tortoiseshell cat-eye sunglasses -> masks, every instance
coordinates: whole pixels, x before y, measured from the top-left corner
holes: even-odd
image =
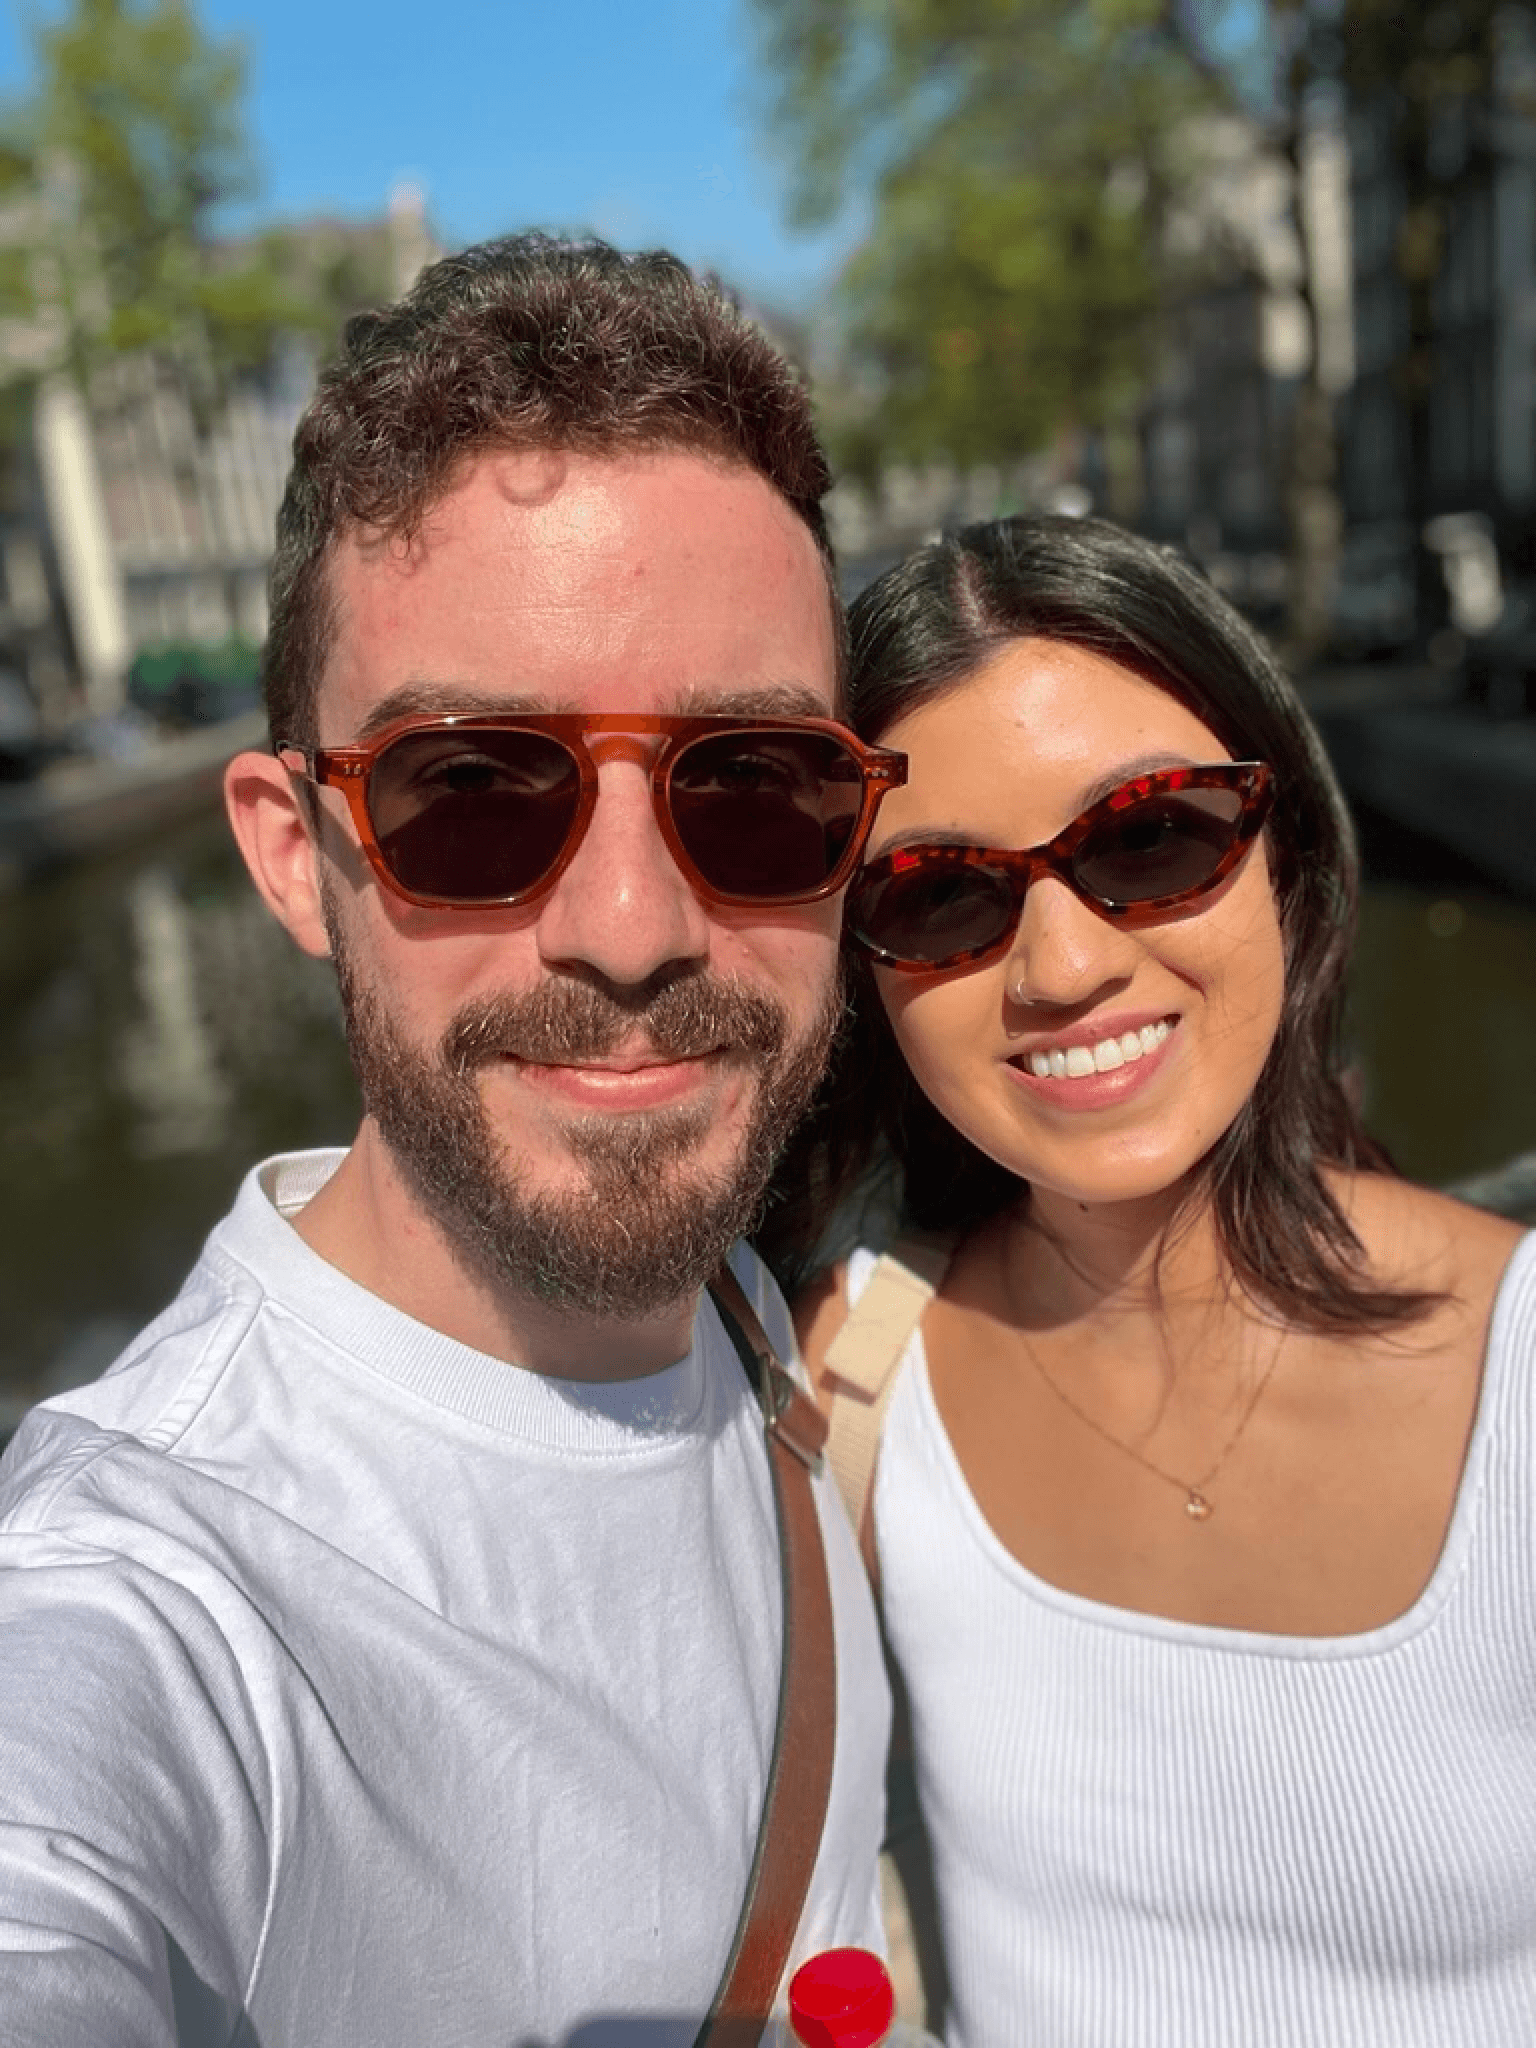
[[[1232,872],[1263,827],[1273,799],[1272,773],[1265,763],[1249,761],[1163,769],[1131,778],[1087,809],[1050,842],[1022,851],[930,842],[901,846],[867,864],[851,888],[844,917],[847,934],[879,963],[913,972],[977,965],[1007,950],[1019,922],[1027,890],[1039,877],[1054,876],[1103,917],[1130,928],[1152,923],[1209,894]]]

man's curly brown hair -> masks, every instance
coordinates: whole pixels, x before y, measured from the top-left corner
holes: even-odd
[[[821,500],[831,481],[800,374],[716,281],[699,278],[666,251],[626,254],[598,240],[564,241],[530,232],[481,244],[431,265],[401,302],[349,321],[338,358],[326,368],[294,439],[294,460],[278,520],[263,678],[272,737],[302,745],[315,744],[315,698],[334,625],[326,568],[333,547],[352,530],[408,539],[468,455],[492,446],[550,448],[604,455],[673,447],[742,463],[766,479],[806,523],[826,561],[839,639],[843,630]]]

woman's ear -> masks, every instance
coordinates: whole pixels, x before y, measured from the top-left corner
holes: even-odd
[[[273,755],[252,750],[239,753],[230,763],[223,778],[226,808],[237,844],[259,893],[298,945],[314,957],[326,957],[332,951],[323,910],[317,842],[304,802],[304,785]]]

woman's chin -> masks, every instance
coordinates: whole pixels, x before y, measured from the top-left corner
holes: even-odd
[[[1121,1159],[1101,1163],[1088,1160],[1044,1162],[998,1161],[1028,1183],[1036,1206],[1064,1211],[1107,1210],[1133,1207],[1169,1211],[1183,1201],[1196,1159],[1163,1158]]]

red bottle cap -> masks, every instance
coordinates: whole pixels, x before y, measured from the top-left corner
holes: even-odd
[[[821,1952],[802,1965],[790,1982],[789,1999],[791,2023],[797,2039],[808,2048],[872,2048],[885,2036],[894,2015],[894,1993],[889,1975],[879,1957],[864,1949],[846,1948]]]

